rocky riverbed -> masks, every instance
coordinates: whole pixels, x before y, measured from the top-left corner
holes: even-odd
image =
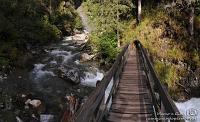
[[[48,46],[43,49],[43,53],[38,54],[40,58],[34,60],[33,68],[16,69],[8,75],[4,74],[0,76],[0,122],[6,122],[4,121],[13,122],[40,122],[58,121],[62,118],[62,114],[67,111],[71,112],[70,111],[69,107],[71,103],[77,104],[73,111],[77,110],[81,105],[87,98],[88,94],[95,88],[97,81],[102,79],[104,75],[104,71],[100,70],[98,64],[92,60],[93,56],[87,53],[85,46],[88,39],[87,34],[89,33],[85,31],[77,33],[73,36],[65,37],[61,42]]]

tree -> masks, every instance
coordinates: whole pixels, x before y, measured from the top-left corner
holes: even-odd
[[[120,33],[122,32],[123,26],[122,22],[121,22],[123,18],[125,18],[130,15],[126,14],[129,13],[131,14],[131,10],[133,6],[134,5],[130,5],[130,1],[112,0],[99,0],[96,4],[97,6],[93,9],[89,10],[92,11],[93,15],[90,16],[94,17],[93,19],[95,24],[96,30],[97,33],[100,34],[107,32],[107,33],[114,32],[116,33],[118,43],[117,41],[117,44],[119,48],[120,46]]]
[[[189,12],[189,33],[192,37],[194,33],[194,7],[190,7]]]
[[[138,0],[137,5],[137,23],[139,24],[141,21],[141,0]]]

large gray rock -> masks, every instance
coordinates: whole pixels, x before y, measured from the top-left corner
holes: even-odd
[[[33,106],[35,108],[37,108],[43,103],[39,100],[33,99],[35,100],[28,99],[25,103],[25,104],[29,104]]]
[[[90,55],[86,53],[82,53],[84,54],[81,54],[81,62],[90,61],[94,56],[95,55]]]
[[[58,70],[58,76],[63,79],[69,81],[73,82],[73,83],[77,84],[81,83],[80,82],[81,77],[80,79],[80,73],[79,69],[71,67],[66,66],[64,67],[60,67]]]

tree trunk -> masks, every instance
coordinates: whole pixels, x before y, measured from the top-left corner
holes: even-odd
[[[161,0],[155,0],[155,4],[158,6],[161,2]]]
[[[122,45],[120,45],[119,32],[119,8],[117,8],[117,46],[120,47]],[[117,7],[119,7],[119,1],[117,0]]]
[[[137,23],[139,24],[141,21],[141,1],[143,0],[138,0],[137,7]]]
[[[49,2],[49,12],[51,16],[52,13],[52,7],[51,0]]]
[[[198,52],[198,46],[199,48],[198,44],[198,41],[195,41],[194,38],[194,15],[195,17],[194,11],[194,7],[191,7],[189,11],[189,24],[188,29],[190,37],[190,42],[195,44],[195,48]]]
[[[189,17],[189,29],[188,27],[189,31],[190,36],[193,36],[194,32],[194,7],[192,7],[190,8]]]

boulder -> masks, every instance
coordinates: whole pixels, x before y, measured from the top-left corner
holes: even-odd
[[[80,82],[80,73],[79,69],[71,67],[65,67],[67,66],[63,67],[60,67],[58,70],[58,76],[63,79],[69,81],[74,82],[72,83],[79,84]]]
[[[86,53],[82,53],[84,54],[81,54],[81,62],[83,62],[91,60],[94,56],[95,55],[90,55]]]
[[[30,103],[31,99],[27,99],[29,100],[26,100],[25,105],[28,105]]]
[[[45,112],[46,108],[45,104],[41,102],[41,100],[36,99],[30,100],[32,99],[28,99],[25,103],[25,108],[30,109],[32,109],[36,110],[38,114]],[[28,107],[31,106],[30,108]]]
[[[29,104],[33,106],[35,108],[37,108],[42,104],[40,100],[38,100],[34,99],[36,100],[31,100]]]
[[[82,41],[83,41],[88,38],[87,35],[88,34],[83,33],[81,34],[76,34],[73,36],[73,40]]]
[[[28,99],[25,103],[26,105],[30,104],[31,105],[35,108],[37,108],[43,103],[39,100],[35,99],[34,100]]]
[[[79,30],[75,29],[74,32],[76,34],[80,34],[83,33]]]
[[[20,117],[16,116],[16,118],[17,122],[23,122]]]

